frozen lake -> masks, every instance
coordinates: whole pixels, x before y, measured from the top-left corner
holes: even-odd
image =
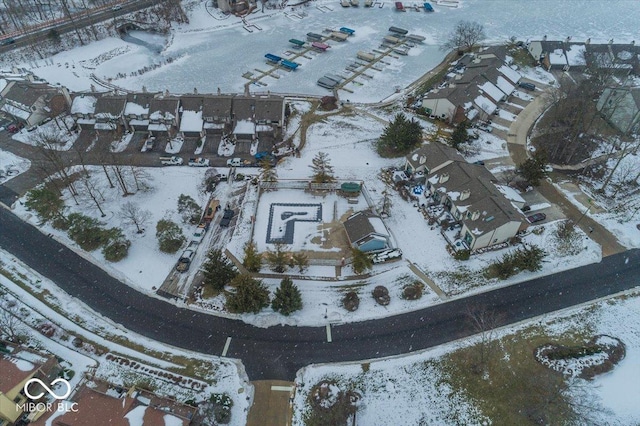
[[[459,8],[451,8],[434,4],[435,13],[394,11],[393,2],[386,1],[383,8],[342,8],[338,2],[310,2],[308,7],[298,7],[294,10],[257,12],[248,17],[248,22],[262,28],[247,32],[237,16],[221,20],[210,15],[202,1],[190,13],[191,24],[175,27],[165,50],[158,54],[151,50],[117,40],[103,44],[111,49],[114,56],[96,66],[95,75],[107,77],[155,64],[162,64],[141,75],[119,78],[113,83],[138,91],[144,86],[151,91],[169,90],[173,93],[189,93],[196,89],[201,93],[215,93],[219,87],[222,92],[242,92],[246,79],[241,75],[257,70],[269,70],[263,55],[270,53],[287,58],[286,52],[294,50],[288,40],[292,38],[304,40],[307,32],[321,33],[326,28],[350,27],[356,34],[343,43],[330,41],[331,48],[325,53],[314,54],[310,59],[295,59],[302,65],[294,72],[278,71],[280,78],[264,77],[265,86],[253,85],[251,91],[314,94],[329,94],[327,90],[316,85],[316,81],[326,73],[348,76],[345,67],[355,61],[357,52],[377,49],[390,26],[401,27],[426,38],[424,43],[409,50],[409,56],[387,57],[381,71],[371,71],[372,79],[360,77],[361,86],[349,85],[355,94],[341,93],[341,98],[353,101],[376,102],[392,94],[396,86],[404,87],[438,64],[445,54],[438,48],[459,20],[477,21],[484,25],[489,42],[503,42],[515,35],[519,40],[536,39],[546,35],[551,39],[564,39],[571,35],[573,41],[583,41],[590,37],[593,42],[606,42],[613,37],[616,42],[640,41],[636,18],[640,15],[640,2],[636,0],[461,0]],[[74,90],[88,89],[88,84],[80,79],[74,82],[59,75],[60,69],[49,72],[41,68],[35,74],[43,74],[49,81],[67,84]],[[64,53],[65,59],[74,56],[73,51]],[[167,58],[175,59],[167,65]]]

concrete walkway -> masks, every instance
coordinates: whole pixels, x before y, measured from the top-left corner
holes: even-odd
[[[566,199],[565,195],[547,180],[543,180],[537,189],[549,202],[559,206],[566,217],[575,223],[594,241],[601,245],[603,258],[626,250],[624,246],[620,245],[614,235],[584,213],[589,209],[590,212],[597,212],[595,206],[592,207],[586,195],[580,192],[575,198],[586,206],[581,210]],[[511,158],[516,165],[525,161],[528,157],[528,152],[526,146],[530,130],[545,108],[546,100],[544,95],[539,95],[519,114],[510,127],[508,135],[507,145]],[[574,189],[580,190],[574,185]]]
[[[293,412],[290,400],[293,396],[294,386],[293,382],[274,380],[264,380],[251,382],[255,389],[253,403],[248,414],[247,422],[247,426],[286,426],[291,425]]]
[[[438,296],[442,300],[446,300],[447,296],[445,292],[435,284],[435,282],[431,279],[421,270],[413,263],[411,261],[407,260],[410,269],[414,273],[426,283]]]

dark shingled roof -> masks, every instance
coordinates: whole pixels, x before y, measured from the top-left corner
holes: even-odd
[[[220,120],[221,119],[231,119],[232,101],[232,96],[205,96],[202,110],[203,114],[203,118],[212,117],[210,118],[216,117]]]
[[[366,211],[362,211],[356,213],[348,218],[343,224],[349,240],[352,244],[356,243],[375,232],[373,225],[369,222],[369,217],[377,217],[373,214]]]
[[[46,84],[20,81],[15,81],[8,90],[4,97],[15,102],[29,107],[33,105],[38,99],[44,95],[46,102],[53,96],[58,93],[57,89]]]
[[[101,97],[97,99],[94,113],[96,117],[102,115],[108,115],[114,117],[119,117],[123,113],[127,99],[127,96],[115,95],[107,95]]]

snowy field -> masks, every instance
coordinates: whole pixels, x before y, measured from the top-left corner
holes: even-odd
[[[358,404],[357,425],[370,425],[387,426],[397,425],[400,418],[405,425],[430,424],[446,425],[467,424],[496,424],[501,419],[491,419],[481,412],[463,389],[455,389],[445,380],[447,373],[441,367],[442,359],[458,349],[478,343],[479,337],[460,342],[452,343],[411,355],[370,362],[314,365],[303,368],[298,373],[296,380],[298,388],[294,401],[294,425],[302,425],[304,414],[308,407],[307,399],[311,387],[323,380],[333,380],[341,391],[353,389],[363,395]],[[613,370],[590,381],[577,379],[580,391],[586,394],[587,399],[596,401],[582,408],[592,421],[601,424],[621,426],[640,423],[640,388],[636,385],[640,379],[640,296],[637,292],[615,300],[606,301],[542,317],[537,320],[499,331],[496,339],[516,335],[531,326],[537,329],[536,333],[543,333],[553,338],[590,328],[593,335],[604,334],[619,338],[626,346],[626,356]]]
[[[159,54],[156,46],[165,41],[148,35],[149,48],[111,37],[31,64],[20,64],[51,83],[60,83],[75,91],[88,90],[94,82],[89,78],[92,73],[101,78],[110,78],[114,84],[135,90],[144,86],[149,90],[189,93],[196,87],[200,93],[215,93],[219,87],[224,92],[242,92],[245,81],[241,74],[257,69],[267,70],[263,55],[270,53],[286,58],[292,49],[287,41],[291,38],[304,39],[307,32],[321,33],[325,28],[338,28],[345,26],[355,30],[355,35],[345,42],[330,42],[331,47],[327,52],[296,60],[302,64],[295,72],[278,71],[280,79],[266,77],[267,86],[255,86],[252,90],[325,95],[326,91],[314,83],[327,72],[348,75],[344,68],[355,60],[356,52],[377,49],[389,26],[401,27],[426,38],[424,43],[410,49],[409,55],[386,59],[382,71],[376,71],[372,79],[357,78],[362,85],[350,85],[353,95],[342,91],[341,96],[352,101],[375,102],[392,95],[396,86],[403,87],[439,63],[445,55],[439,48],[446,36],[459,20],[474,20],[483,24],[490,42],[504,42],[514,35],[523,40],[540,38],[545,34],[551,39],[564,39],[570,34],[575,42],[591,37],[592,42],[606,42],[614,36],[616,42],[629,42],[637,37],[634,15],[640,12],[640,5],[634,0],[595,2],[588,0],[553,2],[553,13],[549,13],[549,2],[545,0],[494,1],[462,0],[458,9],[434,4],[435,13],[415,12],[397,13],[390,2],[385,2],[384,8],[342,8],[337,1],[310,2],[308,7],[299,6],[294,10],[255,12],[246,20],[262,29],[248,33],[239,18],[216,19],[207,12],[204,1],[196,3],[190,14],[190,24],[176,26],[167,39],[164,49]],[[145,67],[152,70],[131,76],[132,72]],[[210,58],[233,58],[233,66],[229,72],[229,61]],[[215,75],[216,79],[203,79],[203,75]],[[524,6],[527,10],[525,17],[521,12]]]
[[[11,179],[28,170],[32,163],[28,160],[17,156],[12,153],[6,151],[0,150],[0,184],[4,183]]]

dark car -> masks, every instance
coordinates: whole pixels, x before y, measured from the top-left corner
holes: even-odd
[[[10,133],[15,133],[19,132],[20,128],[18,125],[14,124],[11,124],[7,127],[7,131]]]
[[[522,88],[529,91],[534,91],[536,88],[537,87],[533,84],[528,82],[521,82],[517,85]]]
[[[235,213],[234,210],[230,209],[225,209],[222,218],[220,222],[220,226],[223,227],[228,227]]]
[[[546,215],[543,213],[537,213],[527,217],[527,219],[530,223],[534,223],[542,221],[546,219]]]
[[[14,38],[9,37],[9,38],[4,39],[0,41],[0,45],[4,46],[7,45],[13,44],[16,42]]]

